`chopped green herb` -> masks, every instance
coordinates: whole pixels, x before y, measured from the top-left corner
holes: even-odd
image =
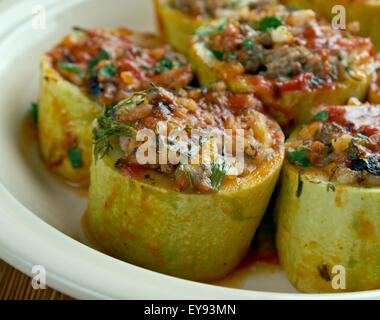
[[[224,53],[213,49],[211,48],[209,49],[218,60],[222,60],[224,56]]]
[[[360,81],[362,80],[358,78],[353,75],[352,76],[351,67],[348,65],[344,67],[344,69],[351,78],[356,81]]]
[[[102,116],[97,119],[98,127],[93,130],[94,142],[95,148],[94,146],[94,151],[95,159],[102,158],[107,154],[112,147],[111,145],[110,138],[112,136],[121,136],[132,137],[135,130],[132,126],[126,124],[122,124],[105,116]]]
[[[156,70],[158,73],[162,73],[166,71],[170,70],[176,67],[178,68],[183,67],[183,63],[177,62],[178,61],[173,61],[167,58],[168,57],[165,57],[161,58],[157,66],[156,65]]]
[[[83,77],[85,76],[83,72],[80,68],[80,67],[72,63],[66,62],[60,62],[59,64],[58,62],[58,67],[62,69],[70,72],[74,72]]]
[[[96,59],[90,60],[89,65],[89,71],[90,71],[97,65],[99,61],[109,59],[110,56],[108,52],[103,48],[102,47]]]
[[[232,59],[236,59],[237,58],[236,54],[232,53],[228,53],[226,56],[227,61],[228,60]]]
[[[361,153],[355,141],[355,139],[351,139],[351,140],[348,147],[345,151],[348,155],[349,159],[354,160],[359,158],[361,154]]]
[[[75,146],[72,146],[67,152],[69,158],[71,162],[72,167],[76,169],[79,168],[80,168],[83,166],[81,154],[81,150]]]
[[[153,68],[149,66],[143,66],[143,70],[147,71],[151,71]]]
[[[132,50],[132,52],[138,55],[141,55],[142,53],[142,49],[139,47],[133,47]]]
[[[120,123],[115,120],[116,111],[122,107],[126,107],[128,111],[129,110],[145,101],[146,96],[147,92],[154,90],[158,90],[158,88],[152,84],[153,87],[144,91],[134,93],[132,96],[106,108],[103,115],[99,116],[97,120],[97,127],[93,131],[93,137],[94,151],[95,161],[99,158],[103,158],[107,154],[112,147],[110,139],[111,136],[122,136],[131,137],[136,133],[135,129],[131,125],[125,124]]]
[[[325,122],[327,121],[328,117],[328,112],[329,111],[325,110],[323,111],[322,111],[318,113],[311,118],[309,122],[311,122],[315,120],[319,120]]]
[[[325,263],[321,264],[323,265],[317,266],[319,273],[321,277],[322,278],[327,281],[331,281],[331,276],[330,276],[328,268],[326,264]]]
[[[193,178],[192,174],[189,170],[185,170],[186,177],[189,183],[191,188],[195,187],[194,186]]]
[[[361,158],[355,159],[352,161],[351,170],[356,171],[361,171],[365,170],[370,173],[374,175],[380,175],[380,154],[379,156],[378,154],[368,158]]]
[[[340,167],[339,165],[337,166],[336,166],[332,169],[328,180],[331,181],[333,178],[336,172]]]
[[[301,176],[304,172],[301,170],[302,171],[298,172],[298,182],[296,194],[297,198],[299,198],[301,196],[303,188],[303,182],[301,178]]]
[[[263,18],[259,23],[259,30],[262,32],[269,32],[274,30],[278,28],[279,26],[284,25],[284,23],[282,19],[274,16],[270,16]]]
[[[198,28],[195,32],[195,34],[202,35],[209,35],[218,33],[224,31],[226,27],[226,22],[224,22],[216,28],[211,30],[199,29]]]
[[[306,153],[310,152],[312,150],[306,147],[300,146],[294,151],[287,151],[287,157],[288,161],[292,164],[295,164],[302,167],[312,167],[312,165],[309,159],[306,155]]]
[[[292,79],[293,77],[293,75],[292,74],[289,74],[285,75],[280,75],[278,78],[279,80],[284,81],[288,81]]]
[[[249,39],[247,39],[243,41],[242,46],[247,48],[249,49],[253,49],[254,45],[253,41]]]
[[[31,110],[34,123],[37,124],[38,122],[38,104],[34,102],[32,102],[31,105]]]
[[[213,165],[211,167],[211,173],[209,177],[211,182],[211,185],[213,189],[219,190],[224,180],[226,174],[230,166],[230,164],[225,161],[224,158],[220,157],[218,158],[217,158]]]
[[[328,183],[327,186],[327,192],[329,192],[329,190],[333,190],[331,191],[335,192],[335,185],[331,183]]]
[[[256,54],[258,57],[260,61],[260,62],[264,62],[265,60],[265,58],[263,50],[259,49],[261,48],[255,47],[255,50]]]
[[[110,77],[115,75],[117,71],[117,68],[112,64],[108,64],[98,70],[98,72],[100,75]]]

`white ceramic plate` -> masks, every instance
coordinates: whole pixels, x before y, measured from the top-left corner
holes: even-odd
[[[103,0],[83,1],[65,0],[12,1],[2,0],[0,6],[0,140],[0,257],[30,276],[33,264],[46,267],[48,285],[69,295],[78,298],[191,299],[270,299],[343,298],[380,298],[380,291],[333,295],[306,295],[298,293],[290,284],[281,270],[269,270],[257,268],[238,281],[239,289],[235,289],[187,281],[146,270],[109,257],[91,248],[83,233],[80,221],[86,206],[86,198],[69,189],[55,179],[46,170],[39,158],[35,143],[27,143],[20,136],[21,121],[29,109],[30,102],[36,100],[38,92],[38,70],[40,54],[54,44],[76,24],[84,27],[105,26],[113,27],[123,25],[142,31],[154,31],[154,16],[150,0]],[[36,29],[36,23],[33,19],[33,10],[40,10],[41,5],[46,12],[46,28]]]

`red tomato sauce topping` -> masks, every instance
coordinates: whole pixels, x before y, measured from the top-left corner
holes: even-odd
[[[130,96],[131,92],[144,90],[150,87],[152,82],[162,87],[175,88],[185,86],[191,82],[193,77],[192,70],[185,57],[173,51],[170,46],[159,42],[156,36],[148,33],[136,33],[126,28],[110,29],[84,29],[76,28],[74,33],[66,37],[47,54],[56,70],[67,80],[85,89],[90,97],[105,105],[117,102]]]
[[[347,128],[349,128],[353,131],[362,133],[368,136],[371,136],[377,133],[380,133],[380,106],[373,106],[370,105],[366,106],[362,106],[358,107],[352,106],[339,106],[331,108],[328,113],[328,122],[335,122]]]

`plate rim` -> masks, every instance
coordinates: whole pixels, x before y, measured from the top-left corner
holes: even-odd
[[[380,290],[341,293],[321,294],[287,293],[228,288],[215,285],[190,281],[162,274],[139,267],[108,256],[66,235],[41,219],[15,198],[7,189],[4,184],[0,181],[0,257],[11,265],[27,275],[32,277],[31,268],[35,263],[46,266],[47,285],[72,297],[82,299],[222,299],[295,299],[299,300],[310,299],[324,300],[329,299],[380,299]],[[25,12],[14,22],[5,23],[0,29],[2,34],[12,26],[17,25],[10,35],[25,24]],[[53,5],[51,0],[48,5],[49,9],[59,10],[60,5],[64,8],[69,8],[69,3],[89,2],[84,0],[76,1],[70,0],[63,3],[56,0]],[[0,17],[6,15],[9,10],[27,1],[20,1],[16,3],[9,1],[3,2],[10,4],[8,9],[1,13]],[[109,283],[100,285],[97,278],[108,277]],[[65,270],[65,266],[56,262],[61,261],[68,264],[71,270]],[[48,0],[39,0],[38,4],[48,3]],[[30,247],[39,248],[31,253]],[[129,277],[123,274],[130,273]],[[29,4],[37,1],[28,2]],[[50,259],[54,256],[55,260]]]
[[[31,271],[32,261],[38,261],[39,265],[50,266],[46,269],[47,279],[47,285],[75,298],[84,299],[207,299],[233,300],[238,299],[290,299],[295,300],[315,299],[319,300],[332,299],[380,299],[380,290],[325,294],[285,293],[228,288],[181,279],[151,271],[122,261],[102,253],[66,235],[53,227],[34,214],[9,193],[4,185],[0,182],[0,223],[2,231],[0,235],[0,256],[6,261],[27,275],[32,276]],[[89,279],[83,276],[87,266],[96,269],[99,278],[108,277],[109,282],[105,291],[103,285],[93,281],[94,275]],[[55,260],[66,261],[72,269],[71,278],[63,271],[65,269],[51,261],[51,255],[55,256]],[[28,247],[24,246],[24,242],[16,241],[22,236],[28,243]],[[31,255],[30,246],[40,249]],[[119,275],[129,272],[130,276],[119,277]],[[66,253],[72,259],[66,260]],[[108,265],[109,269],[104,269],[104,265]],[[123,288],[119,288],[122,280]],[[143,278],[144,282],[138,282]],[[165,287],[161,286],[161,282]]]

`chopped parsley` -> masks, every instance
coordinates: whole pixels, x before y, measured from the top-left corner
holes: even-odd
[[[195,34],[202,35],[209,35],[218,33],[224,31],[226,27],[226,22],[224,22],[216,28],[214,29],[209,30],[203,29],[197,29],[195,32]]]
[[[284,23],[282,19],[274,16],[269,16],[264,18],[259,22],[258,27],[261,32],[269,32],[274,30],[278,28],[279,26],[284,25]]]
[[[349,144],[348,148],[344,151],[347,153],[350,160],[355,160],[359,158],[361,154],[361,153],[355,141],[355,139],[352,139]]]
[[[80,168],[83,166],[81,154],[81,150],[75,146],[72,146],[67,152],[69,158],[71,162],[72,167],[76,169],[79,168]]]
[[[245,39],[242,44],[242,46],[252,50],[254,46],[254,45],[253,41],[249,39]]]
[[[218,60],[223,60],[224,54],[223,52],[215,50],[211,48],[209,49]]]
[[[36,125],[38,122],[38,104],[34,102],[32,102],[31,105],[31,109],[33,121]]]
[[[232,53],[228,53],[226,56],[227,61],[228,60],[232,59],[236,59],[237,58],[236,54]]]
[[[329,182],[327,185],[327,191],[328,193],[331,189],[334,193],[336,189],[335,190],[335,185]]]
[[[288,161],[292,164],[295,164],[302,167],[312,167],[312,165],[309,159],[306,155],[306,153],[310,152],[312,150],[306,147],[300,146],[294,151],[287,151],[287,157]]]
[[[164,58],[161,58],[155,70],[159,73],[163,73],[164,72],[172,69],[176,67],[178,68],[183,67],[183,63],[177,62],[178,61],[173,61],[166,57],[162,57]]]
[[[72,63],[66,62],[60,62],[59,64],[58,62],[58,67],[62,69],[70,72],[74,72],[83,77],[85,76],[83,72],[80,68],[80,67]]]
[[[211,185],[213,189],[219,190],[224,180],[226,174],[229,169],[230,165],[230,164],[225,161],[224,158],[220,157],[216,159],[216,160],[211,167],[211,173],[209,177],[211,182]]]
[[[114,76],[117,72],[117,68],[112,64],[108,64],[102,67],[102,68],[98,70],[98,72],[100,75],[109,77]]]
[[[89,61],[89,71],[90,71],[97,65],[99,61],[109,59],[110,56],[108,52],[103,48],[102,47],[98,55],[95,59]]]
[[[325,122],[327,121],[328,117],[328,112],[329,111],[325,110],[323,111],[322,111],[318,113],[311,118],[309,122],[316,121],[314,120],[319,120]]]
[[[374,175],[380,175],[380,157],[378,154],[368,158],[361,158],[355,159],[352,161],[351,170],[356,171],[361,171],[365,170]]]
[[[302,169],[299,173],[298,171],[298,183],[296,193],[297,198],[299,198],[301,196],[303,188],[303,182],[301,178],[301,175],[305,173],[303,171]]]

